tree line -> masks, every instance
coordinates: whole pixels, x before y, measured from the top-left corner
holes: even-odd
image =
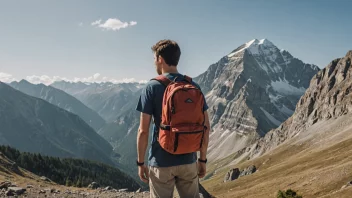
[[[22,152],[9,146],[1,145],[0,150],[6,157],[15,162],[18,166],[27,170],[39,176],[44,176],[57,183],[62,185],[78,187],[86,187],[93,182],[96,182],[102,186],[110,186],[116,189],[126,188],[130,190],[137,190],[140,186],[130,177],[118,169],[102,163],[84,159],[66,158],[61,158],[48,156],[44,156],[38,153],[34,153]]]

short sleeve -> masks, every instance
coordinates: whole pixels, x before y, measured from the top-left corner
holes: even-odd
[[[136,109],[137,111],[151,115],[153,114],[153,90],[151,85],[149,84],[147,84],[142,90],[141,94],[138,101]]]

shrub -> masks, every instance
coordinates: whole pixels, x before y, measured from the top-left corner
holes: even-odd
[[[289,188],[286,192],[284,191],[279,190],[277,196],[277,198],[302,198],[302,196],[297,194],[296,192],[290,189]]]

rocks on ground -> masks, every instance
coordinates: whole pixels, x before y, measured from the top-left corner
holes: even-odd
[[[238,179],[240,177],[241,177],[255,173],[257,170],[257,168],[253,165],[250,166],[241,171],[237,168],[232,169],[228,172],[226,174],[224,178],[224,182],[228,182],[231,181]]]
[[[252,165],[248,167],[242,171],[241,172],[240,177],[252,174],[256,172],[256,167],[253,165]]]
[[[11,182],[7,181],[3,182],[1,182],[0,185],[0,189],[6,189],[11,186]]]
[[[352,185],[352,180],[350,181],[345,185],[341,187],[343,188],[340,189],[348,188],[346,187],[351,187]]]
[[[25,191],[26,193],[26,189],[25,188],[17,187],[8,187],[8,191],[6,192],[16,195],[22,195]]]
[[[238,168],[233,168],[235,169],[232,169],[225,175],[224,182],[232,181],[238,178],[240,174],[240,172]]]
[[[48,177],[43,176],[40,178],[42,181],[46,181],[49,182],[51,180],[47,178]]]
[[[93,183],[89,184],[88,188],[93,189],[97,189],[99,186],[99,184],[95,182],[91,182]]]

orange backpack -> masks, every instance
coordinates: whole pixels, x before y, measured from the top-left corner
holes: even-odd
[[[158,141],[163,149],[172,154],[184,154],[199,151],[202,146],[204,133],[206,129],[205,122],[205,117],[203,108],[205,102],[202,91],[192,84],[192,80],[189,76],[184,76],[184,80],[180,81],[176,81],[176,77],[173,82],[163,75],[160,75],[153,79],[158,81],[166,87],[163,97],[161,121],[158,137]]]

